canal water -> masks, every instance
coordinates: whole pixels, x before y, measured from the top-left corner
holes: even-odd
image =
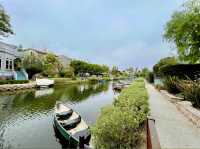
[[[22,149],[45,149],[43,148],[52,149],[61,149],[62,145],[55,136],[55,132],[53,128],[53,117],[54,107],[57,101],[61,101],[67,104],[79,113],[91,127],[95,122],[100,113],[101,108],[112,103],[114,99],[115,94],[112,89],[112,82],[108,82],[106,83],[91,84],[73,85],[69,85],[40,90],[34,90],[19,92],[14,93],[16,94],[2,93],[0,95],[0,149]]]

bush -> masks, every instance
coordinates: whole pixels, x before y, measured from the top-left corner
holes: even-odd
[[[194,107],[199,107],[200,109],[200,81],[194,81],[188,80],[190,81],[185,81],[180,83],[180,87],[182,92],[183,92],[184,96],[184,99],[187,100],[191,101],[191,103],[192,103]]]
[[[26,80],[0,80],[0,85],[7,84],[19,84],[28,83],[30,81]]]
[[[136,147],[139,143],[142,137],[141,138],[141,133],[143,129],[143,125],[147,117],[149,111],[148,102],[148,97],[146,89],[145,90],[144,80],[139,79],[138,81],[135,81],[135,83],[122,91],[118,98],[112,106],[106,107],[102,109],[101,115],[98,119],[96,125],[92,128],[92,132],[94,136],[94,142],[97,148],[105,149],[110,148],[121,148],[121,149],[125,148],[127,149]]]
[[[146,77],[146,80],[150,83],[154,83],[154,76],[153,72],[149,72]]]
[[[177,77],[173,76],[171,77],[167,77],[165,78],[163,84],[164,82],[164,88],[167,89],[168,92],[175,94],[180,93],[180,89],[178,85],[179,85],[179,79]]]
[[[160,91],[161,90],[165,90],[165,87],[161,85],[157,85],[159,84],[155,85],[155,88]]]

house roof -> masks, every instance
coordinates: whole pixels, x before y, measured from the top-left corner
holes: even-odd
[[[19,57],[19,53],[17,49],[18,47],[17,46],[2,42],[1,40],[0,43],[0,52],[9,53],[7,54],[13,55],[17,57]]]
[[[40,54],[48,54],[49,52],[48,51],[44,51],[43,49],[43,51],[41,50],[30,48],[26,49],[23,50],[25,51],[34,51]]]

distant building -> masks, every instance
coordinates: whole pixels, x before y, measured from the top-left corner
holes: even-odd
[[[28,55],[35,54],[40,56],[44,56],[49,53],[47,50],[42,50],[44,51],[41,50],[30,48],[26,49],[23,50],[23,55]]]
[[[3,79],[14,79],[18,80],[22,79],[24,80],[28,79],[27,74],[24,70],[19,71],[15,71],[15,60],[20,59],[21,59],[22,53],[18,51],[18,47],[14,45],[8,44],[0,41],[0,78]]]
[[[59,55],[58,58],[61,63],[64,67],[69,67],[70,63],[71,63],[72,59],[64,55]]]

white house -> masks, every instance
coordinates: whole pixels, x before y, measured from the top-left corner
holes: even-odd
[[[0,41],[0,79],[10,79],[23,80],[27,80],[28,78],[28,76],[26,72],[22,69],[19,71],[15,71],[14,66],[14,61],[19,58],[20,60],[22,55],[17,49],[19,48],[17,46],[5,43]]]

